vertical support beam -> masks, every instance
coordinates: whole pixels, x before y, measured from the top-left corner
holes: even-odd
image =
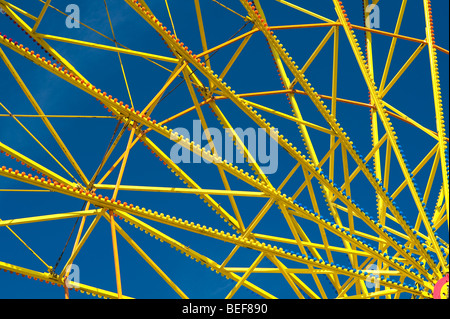
[[[331,115],[336,118],[337,111],[336,107],[337,101],[337,97],[338,75],[338,63],[339,41],[339,27],[335,25],[334,30],[334,39],[333,60],[333,64],[332,87],[332,94],[331,111]],[[334,152],[330,155],[329,164],[329,178],[334,181]],[[330,149],[332,148],[336,140],[334,135],[330,135]]]
[[[434,47],[435,41],[432,20],[431,2],[428,0],[423,0],[424,6],[426,26],[426,35],[428,46],[432,81],[436,120],[436,124],[439,140],[439,147],[442,177],[443,181],[443,189],[445,200],[445,205],[447,213],[447,223],[449,223],[449,189],[448,180],[449,174],[446,163],[445,154],[447,147],[447,143],[445,140],[445,121],[442,106],[442,98],[440,90],[438,66],[436,48]],[[445,260],[442,255],[443,254],[438,253],[439,260],[443,264],[445,264]],[[436,243],[433,239],[433,244],[436,245]]]
[[[200,4],[199,0],[195,0],[195,6],[200,35],[202,46],[204,52],[208,50],[203,22]],[[209,53],[204,56],[206,66],[210,68],[211,70],[211,62],[209,58]],[[209,87],[212,89],[213,85],[210,79],[209,82]]]
[[[116,281],[118,297],[120,300],[122,296],[122,289],[120,272],[120,268],[118,251],[116,233],[116,228],[114,220],[114,213],[111,211],[109,211],[109,219],[111,227],[112,242],[113,248],[114,260],[116,277]],[[119,173],[113,194],[112,199],[113,202],[116,199],[123,175],[128,158],[136,128],[136,124],[135,122],[131,132],[128,141],[125,153]]]

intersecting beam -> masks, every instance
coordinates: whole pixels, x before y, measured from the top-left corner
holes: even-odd
[[[43,166],[17,151],[10,147],[0,142],[0,152],[7,154],[19,161],[33,168],[37,171],[42,173],[58,182],[63,183],[67,185],[76,186],[76,184],[68,180],[56,173],[50,170]]]

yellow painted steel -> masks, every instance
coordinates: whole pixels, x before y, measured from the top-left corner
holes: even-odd
[[[78,283],[76,290],[107,298],[129,298],[121,293],[126,284],[121,275],[116,232],[125,240],[179,297],[187,299],[191,291],[180,288],[120,224],[128,223],[234,282],[225,298],[233,298],[242,286],[265,298],[277,298],[266,286],[254,284],[252,274],[277,274],[298,298],[326,299],[332,296],[323,283],[325,278],[335,288],[337,299],[399,298],[405,294],[419,298],[432,298],[433,284],[449,270],[445,257],[448,253],[448,243],[436,236],[435,231],[448,222],[448,170],[445,157],[447,144],[436,50],[449,52],[435,44],[429,0],[424,0],[426,40],[400,35],[400,27],[407,10],[407,0],[402,1],[394,33],[350,24],[341,1],[332,0],[337,16],[335,21],[288,1],[276,0],[284,9],[298,11],[326,23],[271,26],[261,3],[241,0],[239,10],[214,0],[222,9],[232,13],[251,25],[251,30],[211,47],[205,19],[198,0],[193,3],[202,51],[195,56],[174,33],[178,23],[172,14],[177,6],[164,0],[172,32],[157,19],[145,1],[123,0],[164,41],[174,58],[131,49],[120,44],[113,29],[113,18],[105,6],[112,34],[111,38],[82,23],[85,27],[115,44],[105,45],[36,32],[48,17],[44,15],[48,8],[64,13],[45,1],[38,17],[29,14],[25,9],[0,0],[0,7],[43,48],[58,59],[60,67],[4,37],[0,37],[0,44],[97,100],[111,112],[112,116],[53,116],[45,114],[2,50],[0,54],[3,61],[38,114],[15,115],[5,108],[7,115],[17,121],[33,137],[17,117],[40,117],[82,181],[83,185],[44,147],[49,154],[71,177],[66,179],[44,165],[0,142],[0,150],[37,171],[35,175],[4,167],[0,167],[0,177],[38,189],[0,189],[4,192],[48,192],[77,199],[85,203],[84,210],[2,220],[0,224],[10,230],[47,268],[46,274],[0,261],[0,269],[64,287],[66,299],[69,291],[65,281],[73,263],[102,218],[110,224],[117,292],[111,292]],[[69,118],[110,118],[124,125],[107,150],[98,168],[89,181],[49,121],[50,117]],[[425,127],[384,100],[426,46],[429,54],[437,130]],[[48,40],[117,53],[131,107],[97,88],[49,44]],[[72,251],[61,272],[57,273],[11,229],[20,224],[32,225],[77,217],[82,219]],[[224,80],[248,47],[256,33],[267,41],[284,89],[249,93],[236,92]],[[231,233],[120,201],[124,192],[152,192],[198,195],[228,226]],[[292,160],[286,176],[274,185],[270,175],[265,174],[227,116],[221,100],[231,103],[281,147]],[[123,180],[130,156],[138,141],[151,151],[188,187],[124,185]],[[161,67],[170,72],[167,79],[161,80],[146,105],[139,106],[133,101],[121,54],[133,55],[156,64],[155,60],[174,64]],[[176,143],[217,168],[223,188],[203,188],[187,170],[173,162],[167,152],[155,142],[150,132],[169,143]],[[338,69],[342,38],[347,39],[370,94],[369,101],[354,101],[338,97]],[[353,107],[365,107],[370,112],[372,143],[364,157],[357,153],[350,138],[339,123],[338,101]],[[302,67],[298,66],[273,31],[324,27],[329,29]],[[400,120],[433,138],[434,144],[417,166],[409,170],[397,141],[397,135],[390,117]],[[251,173],[219,157],[209,129],[212,125],[203,113],[205,106],[209,107],[247,160]],[[231,247],[223,261],[217,261],[190,247],[187,240],[175,240],[171,235],[157,228],[156,224],[226,243]],[[176,78],[182,78],[189,91],[188,108],[162,121],[150,119]],[[333,36],[331,95],[319,94],[305,76]],[[207,136],[209,151],[165,125],[195,111]],[[294,122],[306,150],[304,155],[280,132],[276,132],[258,111],[263,111],[279,119]],[[370,191],[377,197],[378,219],[371,219],[353,199],[357,180],[363,178],[371,186]],[[384,66],[380,87],[376,86],[373,33],[393,38]],[[388,83],[388,77],[397,41],[409,41],[420,45]],[[274,207],[279,209],[280,222],[286,223],[289,233],[285,236],[259,232],[258,228]],[[412,194],[412,206],[419,213],[411,229],[393,201],[404,191]],[[287,115],[277,107],[258,104],[252,98],[285,93],[294,115]],[[258,198],[264,202],[245,223],[243,218],[247,212],[235,197]],[[240,41],[218,74],[212,56],[219,50]],[[432,185],[442,181],[431,223],[423,208],[430,201]],[[302,94],[316,107],[322,124],[306,121]],[[314,131],[329,135],[329,146],[325,155],[316,153]],[[247,265],[229,266],[244,248],[257,252]],[[420,196],[412,178],[420,173],[428,174],[424,195]],[[372,274],[371,264],[377,265],[378,287],[372,292],[366,285]],[[366,57],[362,51],[353,30],[362,30],[365,34]],[[235,177],[252,190],[237,190],[231,187],[230,177]],[[402,177],[400,185],[393,185],[394,163],[398,163]],[[318,241],[310,235],[303,221],[316,224]],[[131,130],[125,148],[115,153],[126,129]],[[348,257],[350,268],[335,264],[336,254]],[[307,209],[295,201],[302,195],[311,200],[312,209]],[[226,196],[232,208],[229,212],[214,196]],[[326,211],[319,203],[323,199],[332,217],[331,221],[324,218]],[[285,186],[295,184],[295,191],[290,198]],[[338,171],[344,181],[340,187],[335,182]],[[112,191],[111,199],[98,194],[107,190]],[[31,19],[35,23],[29,26],[18,14]],[[295,253],[280,247],[295,247],[301,254]],[[113,163],[105,173],[103,169],[111,157]],[[259,266],[264,259],[276,267]],[[373,160],[374,174],[365,164]],[[378,247],[367,245],[361,238],[374,242]],[[403,246],[392,237],[397,236],[406,242]],[[94,219],[84,232],[88,216]],[[115,178],[114,184],[104,184],[108,178]],[[416,286],[406,285],[406,279],[414,281]],[[433,261],[429,252],[436,254],[438,262]],[[204,98],[200,103],[196,89]],[[330,100],[330,109],[323,103]],[[432,169],[426,172],[427,162]],[[363,8],[369,1],[363,0]],[[339,247],[335,238],[343,244]]]
[[[36,20],[31,32],[31,33],[35,33],[42,20],[47,9],[50,4],[51,0],[46,0],[46,1],[37,19]]]
[[[172,58],[144,52],[137,51],[129,49],[116,47],[89,42],[73,39],[52,35],[38,33],[36,36],[42,39],[58,41],[59,42],[69,43],[93,48],[103,50],[121,53],[127,54],[160,61],[173,63],[177,63],[179,60]]]
[[[437,59],[436,50],[433,46],[434,42],[434,32],[432,28],[432,24],[430,2],[423,0],[426,25],[426,34],[428,46],[430,65],[433,89],[435,110],[436,126],[439,139],[439,144],[440,158],[443,188],[445,203],[447,214],[449,214],[449,186],[448,175],[449,177],[448,165],[445,158],[445,152],[448,148],[447,143],[444,139],[446,134],[445,131],[445,125],[441,93]],[[441,254],[438,254],[441,263],[445,263]],[[436,243],[433,239],[433,244],[437,247]]]

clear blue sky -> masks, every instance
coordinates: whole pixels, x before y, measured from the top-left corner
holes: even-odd
[[[151,257],[190,298],[224,298],[235,284],[171,248],[126,224],[121,224]],[[110,115],[96,100],[6,48],[2,48],[46,114],[57,115]],[[92,176],[102,159],[117,122],[113,119],[50,119],[52,123],[88,177]],[[386,97],[386,101],[427,128],[436,129],[428,52],[425,48]],[[269,48],[262,34],[255,34],[224,80],[239,94],[282,89]],[[70,63],[94,85],[126,103],[130,103],[116,53],[49,41]],[[229,232],[233,231],[196,196],[188,194],[134,193],[122,191],[117,198],[153,210]],[[116,291],[109,223],[101,219],[75,261],[80,268],[81,282],[107,290]],[[139,298],[178,298],[172,290],[119,235],[118,242],[124,294]],[[135,50],[170,56],[170,52],[154,30],[124,2],[107,0],[117,42]],[[29,193],[0,192],[0,219],[8,219],[81,210],[84,202],[54,193]],[[50,265],[54,266],[74,225],[73,219],[36,224],[15,226],[14,230]],[[159,90],[169,76],[167,71],[141,58],[121,54],[135,109],[142,109]],[[132,150],[122,183],[128,185],[185,187],[185,185],[140,144]],[[368,91],[342,28],[339,44],[338,97],[368,103]],[[245,24],[241,18],[209,0],[200,0],[209,48],[223,43]],[[64,172],[23,130],[12,118],[0,117],[0,141],[14,148],[66,177]],[[353,105],[337,103],[338,120],[362,154],[367,154],[371,148],[369,109]],[[64,298],[63,289],[0,272],[0,298]],[[169,0],[176,35],[195,53],[202,52],[194,1]],[[275,31],[275,33],[298,65],[303,65],[329,30],[325,28]],[[219,263],[226,257],[234,246],[228,244],[155,223],[148,223]],[[415,167],[434,145],[435,140],[412,126],[392,119],[411,167]],[[114,44],[87,28],[69,29],[65,27],[65,16],[49,8],[37,32],[109,45]],[[42,271],[47,269],[3,226],[0,230],[0,261]],[[36,114],[33,108],[3,63],[0,63],[0,101],[14,114]],[[332,38],[306,72],[306,76],[320,94],[331,95],[333,55]],[[321,21],[271,0],[260,0],[270,25],[308,24]],[[111,32],[103,1],[73,0],[80,8],[82,22],[111,38]],[[152,118],[161,121],[193,105],[186,85],[183,83],[156,107]],[[422,0],[408,1],[400,34],[420,39],[425,39],[425,26]],[[217,168],[206,164],[182,164],[183,168],[204,188],[223,188]],[[432,2],[437,45],[448,50],[448,1],[436,0]],[[255,274],[249,279],[279,298],[295,298],[294,294],[280,274],[261,275]],[[19,118],[66,167],[70,165],[42,122],[35,118]],[[293,238],[277,207],[273,206],[255,231]],[[376,81],[380,82],[391,41],[389,37],[374,34],[374,69]],[[362,178],[352,187],[354,199],[372,215],[377,214],[374,192]],[[380,30],[393,32],[401,1],[380,0]],[[303,144],[295,124],[261,111],[262,115],[303,152]],[[419,44],[398,39],[388,78],[389,82]],[[4,15],[0,15],[0,32],[38,52],[44,53]],[[219,105],[233,125],[244,129],[255,125],[229,101],[220,101]],[[266,199],[238,198],[237,202],[246,226],[264,205]],[[331,0],[316,1],[291,1],[332,20],[338,20]],[[445,119],[448,128],[448,54],[438,52]],[[296,163],[280,148],[277,172],[269,176],[273,185],[278,186]],[[212,67],[219,75],[240,43],[236,43],[221,50],[211,58]],[[325,127],[325,122],[306,96],[297,96],[306,120]],[[285,95],[255,98],[251,101],[291,114]],[[352,23],[360,25],[364,22],[361,1],[343,1]],[[153,12],[163,24],[172,29],[164,0],[148,1]],[[249,266],[257,256],[257,252],[242,248],[228,266]],[[309,130],[319,158],[328,151],[329,135]],[[38,17],[42,4],[37,0],[9,1]],[[192,120],[199,118],[193,112],[170,123],[169,128],[184,127],[192,132]],[[304,179],[299,171],[283,190],[291,197]],[[407,194],[396,201],[413,218],[417,212]],[[149,136],[164,151],[169,152],[172,143],[152,132]],[[108,169],[126,147],[127,132],[107,164]],[[0,189],[28,187],[0,177]],[[232,188],[251,191],[249,186],[233,177],[228,177]],[[204,107],[206,120],[213,127],[221,128],[209,109]],[[17,167],[21,165],[0,154],[0,166]],[[393,164],[392,185],[398,185],[401,180],[398,165]],[[245,9],[236,1],[225,1],[235,11],[245,16]],[[249,290],[242,287],[234,297],[251,298],[257,297]],[[434,207],[440,185],[435,184],[430,195],[430,208]],[[57,270],[61,270],[72,250],[73,237]],[[223,195],[216,198],[227,211],[232,211],[229,201]],[[416,178],[421,189],[425,187],[429,175],[422,173]],[[64,11],[68,1],[52,0],[52,6]],[[319,240],[313,226],[305,225],[311,240]],[[307,193],[303,192],[298,200],[311,207]],[[117,171],[104,182],[108,184],[115,183]],[[360,31],[354,31],[363,47],[364,34]],[[71,292],[71,298],[84,298],[83,294]],[[260,267],[273,267],[266,258]],[[319,197],[321,209],[326,210],[324,199]],[[439,233],[440,238],[449,238],[447,233]],[[163,66],[173,68],[173,64],[161,62]],[[312,283],[312,277],[305,277],[305,283]],[[251,172],[250,167],[240,164],[241,168]],[[251,30],[250,23],[240,33]],[[170,90],[182,80],[177,78]],[[336,178],[343,177],[340,168]],[[97,192],[109,196],[107,191]]]

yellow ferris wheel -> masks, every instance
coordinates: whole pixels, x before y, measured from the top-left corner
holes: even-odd
[[[0,1],[0,45],[2,90],[0,99],[0,269],[26,279],[0,273],[0,297],[80,297],[79,292],[106,298],[195,298],[406,299],[448,298],[448,139],[446,135],[448,92],[441,89],[448,81],[446,69],[449,53],[443,42],[448,36],[448,3],[425,0],[413,4],[406,1],[287,1],[283,0],[225,1],[213,0],[171,1],[80,1],[68,5],[56,0]]]

